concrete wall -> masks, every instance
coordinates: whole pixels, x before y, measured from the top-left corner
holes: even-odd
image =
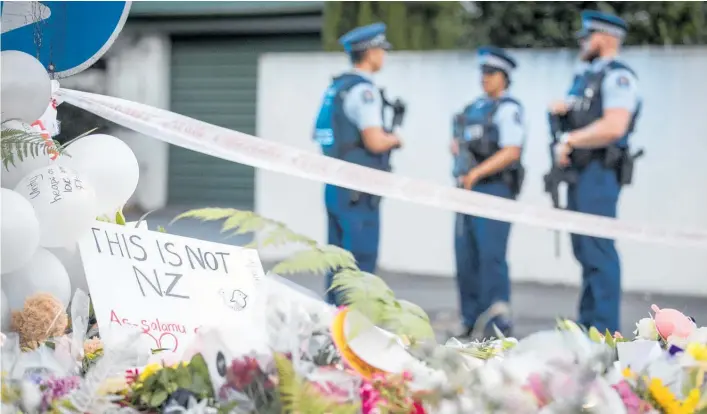
[[[135,35],[126,30],[112,47],[107,58],[106,79],[106,90],[109,95],[169,110],[170,102],[170,70],[171,42],[168,36],[164,34]],[[140,168],[140,180],[138,186],[129,203],[139,205],[143,210],[148,211],[164,207],[167,202],[168,158],[169,144],[121,127],[116,127],[110,133],[124,140],[136,154]]]
[[[625,51],[623,58],[637,71],[644,100],[643,114],[633,139],[634,146],[646,148],[646,156],[640,160],[634,185],[623,191],[620,203],[620,217],[631,222],[690,228],[707,228],[707,110],[703,102],[707,93],[707,48],[640,48]],[[451,116],[481,92],[475,58],[472,52],[442,52],[410,53],[398,52],[391,55],[383,72],[377,76],[377,82],[386,88],[390,97],[402,96],[409,106],[402,134],[406,146],[392,157],[396,174],[432,180],[442,185],[451,185],[451,160],[448,150]],[[312,126],[323,92],[331,78],[345,69],[348,63],[343,54],[274,54],[261,56],[258,103],[258,136],[313,151],[320,151],[311,140]],[[565,50],[516,51],[519,69],[513,80],[512,93],[525,104],[528,128],[528,139],[523,157],[528,179],[518,202],[550,206],[550,200],[543,191],[542,177],[549,165],[548,143],[549,135],[545,113],[548,102],[561,97],[569,85],[574,65],[574,52]],[[383,204],[380,267],[391,270],[448,276],[453,275],[453,215],[447,212],[386,199]],[[619,241],[618,245],[623,261],[625,289],[707,295],[707,256],[704,251]],[[326,235],[322,184],[258,170],[256,181],[256,204],[258,213],[287,223],[292,229],[324,241]],[[568,235],[562,235],[562,257],[555,260],[552,231],[517,225],[512,230],[509,259],[513,279],[551,283],[578,284],[580,280],[579,268],[572,257]],[[265,259],[283,256],[285,250],[264,252]]]

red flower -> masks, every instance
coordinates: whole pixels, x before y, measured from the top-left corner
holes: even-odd
[[[139,376],[139,371],[136,367],[135,369],[130,369],[125,371],[125,374],[126,382],[129,386],[130,385],[137,381],[137,380]]]

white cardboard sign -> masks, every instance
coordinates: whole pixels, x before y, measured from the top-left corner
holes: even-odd
[[[203,326],[231,326],[246,318],[255,318],[256,283],[265,275],[256,250],[226,245],[109,223],[96,221],[89,234],[78,242],[98,324],[101,330],[119,326],[133,326],[139,328],[149,340],[154,342],[153,348],[181,354],[194,338],[197,330]]]

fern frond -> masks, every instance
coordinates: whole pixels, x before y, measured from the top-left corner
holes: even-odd
[[[419,306],[413,303],[406,300],[397,300],[399,306],[400,306],[401,310],[405,312],[415,316],[429,323],[430,321],[429,317],[425,311]]]
[[[297,376],[293,366],[292,362],[282,355],[278,353],[274,354],[275,363],[278,373],[278,387],[283,413],[288,414],[320,413],[335,414],[355,414],[359,412],[360,408],[358,404],[348,403],[343,403],[330,399],[316,390],[313,385],[306,382]]]
[[[44,138],[39,132],[21,130],[9,128],[2,128],[0,135],[0,155],[4,168],[8,171],[10,164],[14,166],[16,161],[22,161],[27,158],[43,155],[55,154],[60,155],[65,153],[63,146],[58,141]]]
[[[303,250],[294,254],[276,265],[272,270],[276,274],[291,274],[307,272],[313,272],[317,274],[322,274],[328,271],[343,268],[356,268],[354,256],[349,252],[334,245],[328,245],[326,246]]]
[[[176,221],[188,218],[197,219],[203,221],[213,221],[225,219],[240,211],[232,208],[215,208],[209,207],[206,208],[190,210],[180,214],[173,219],[170,223],[170,225],[176,222]]]
[[[434,331],[429,321],[422,318],[417,314],[402,310],[398,310],[390,307],[385,307],[387,308],[383,313],[383,320],[380,322],[382,327],[400,336],[404,336],[410,338],[415,341],[434,339],[435,335]]]
[[[336,290],[342,297],[342,301],[345,305],[355,307],[359,303],[376,299],[385,302],[393,303],[395,297],[393,292],[387,284],[380,278],[374,275],[358,270],[347,270],[349,269],[335,273],[330,290]]]
[[[270,247],[276,247],[291,244],[301,244],[313,247],[317,247],[317,242],[309,237],[296,233],[290,230],[283,224],[275,222],[274,229],[270,230],[265,237],[258,241],[257,240],[250,243],[245,247],[257,247],[261,248]]]
[[[251,211],[245,211],[237,210],[226,219],[222,226],[221,233],[225,233],[231,231],[233,235],[247,234],[263,230],[270,222],[269,220],[262,217]]]

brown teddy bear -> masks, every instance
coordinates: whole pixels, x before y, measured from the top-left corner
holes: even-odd
[[[16,311],[12,313],[12,318],[11,329],[19,334],[20,340],[20,346],[24,349],[35,349],[50,338],[57,337],[65,334],[68,324],[68,317],[65,309],[61,302],[52,295],[47,293],[39,293],[27,298],[22,311]]]

